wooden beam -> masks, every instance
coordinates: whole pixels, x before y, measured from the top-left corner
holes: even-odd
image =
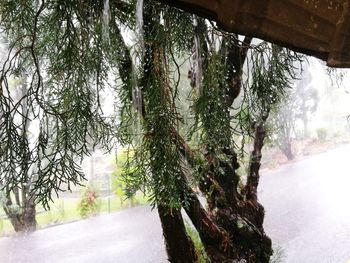
[[[159,0],[159,1],[206,18],[216,21],[219,27],[226,31],[259,38],[326,61],[328,66],[335,67],[350,67],[350,0],[325,0],[321,1],[311,0],[268,0],[264,1],[256,0]]]

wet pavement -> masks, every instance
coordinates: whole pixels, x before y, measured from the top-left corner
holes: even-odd
[[[259,197],[266,209],[265,229],[274,242],[281,246],[285,258],[283,262],[292,263],[344,263],[350,261],[350,145],[344,145],[336,149],[304,159],[295,163],[286,165],[272,172],[265,173],[261,180]]]
[[[61,225],[39,230],[27,236],[7,237],[0,239],[0,262],[3,263],[140,263],[160,263],[167,262],[163,242],[160,224],[156,211],[152,212],[149,207],[139,207],[107,215],[104,215],[72,223]]]
[[[259,197],[266,209],[265,230],[278,246],[282,246],[282,252],[285,257],[282,262],[293,263],[345,263],[350,257],[350,146],[342,146],[337,149],[313,156],[297,162],[283,166],[273,171],[264,172],[260,182]],[[47,228],[25,236],[0,238],[0,263],[112,263],[166,263],[166,259],[159,219],[156,212],[151,212],[149,207],[140,207],[108,215],[105,215],[73,223]]]

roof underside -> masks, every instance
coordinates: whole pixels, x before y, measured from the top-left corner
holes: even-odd
[[[350,0],[267,0],[263,1],[259,0],[161,0],[161,1],[189,12],[194,13],[209,19],[216,21],[221,28],[227,31],[259,38],[287,47],[305,54],[317,57],[327,62],[327,65],[334,67],[350,67]]]

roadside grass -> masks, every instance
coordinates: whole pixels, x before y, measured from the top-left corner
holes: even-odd
[[[194,244],[194,246],[197,252],[198,258],[198,263],[208,263],[210,262],[209,259],[206,254],[205,249],[203,245],[199,235],[195,228],[189,223],[185,221],[185,225],[186,231],[189,236],[193,242]]]
[[[45,210],[42,206],[38,205],[37,208],[37,213],[36,217],[38,229],[44,228],[50,226],[59,224],[66,223],[78,220],[83,220],[79,213],[78,205],[80,200],[79,198],[60,198],[62,199],[57,199],[50,203],[50,210]],[[100,204],[99,209],[99,214],[104,214],[118,211],[124,209],[136,206],[148,204],[148,198],[141,193],[137,193],[133,200],[125,200],[115,196],[105,197],[100,197],[99,200]],[[2,207],[0,207],[0,236],[4,235],[13,234],[14,232],[13,228],[10,222],[5,215]]]

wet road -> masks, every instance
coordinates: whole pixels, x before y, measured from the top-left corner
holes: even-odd
[[[283,262],[294,263],[344,263],[350,261],[350,146],[346,145],[324,153],[310,157],[298,162],[284,166],[272,172],[266,173],[263,177],[260,184],[260,200],[266,208],[265,229],[274,242],[281,246],[286,257]]]
[[[259,192],[260,200],[266,208],[265,228],[270,237],[281,247],[285,258],[283,262],[292,263],[345,263],[350,257],[350,146],[343,146],[338,149],[304,159],[293,164],[289,164],[271,172],[265,172],[262,177]],[[162,263],[166,261],[159,220],[156,213],[145,207],[133,209],[69,224],[62,225],[40,230],[25,237],[0,238],[0,263],[6,263],[74,263],[148,263]]]
[[[76,222],[57,226],[37,231],[27,236],[4,238],[0,238],[0,262],[3,263],[159,263],[167,262],[163,244],[162,234],[158,217],[155,211],[152,213],[149,207],[138,207],[109,215],[105,215]]]

